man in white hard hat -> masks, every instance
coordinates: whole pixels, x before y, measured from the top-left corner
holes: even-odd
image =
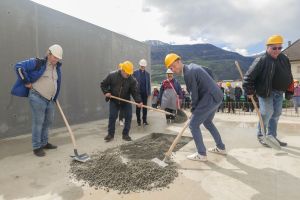
[[[58,61],[62,59],[63,51],[62,46],[56,44],[49,47],[45,58],[41,59],[37,58],[33,58],[19,62],[15,66],[17,76],[17,80],[11,91],[11,94],[22,97],[29,97],[29,101],[32,113],[32,146],[34,154],[39,157],[45,156],[44,149],[56,149],[56,146],[48,142],[48,134],[49,128],[53,121],[54,117],[54,104],[59,94],[61,79],[61,63]]]
[[[140,69],[134,71],[133,75],[136,79],[138,83],[139,90],[143,104],[143,105],[147,105],[147,101],[149,96],[151,96],[151,95],[150,75],[145,69],[147,65],[147,61],[144,59],[142,59],[139,61]],[[138,126],[141,126],[141,109],[140,107],[136,107],[136,114]],[[143,108],[143,114],[142,118],[143,122],[143,125],[148,125],[147,118],[147,108]]]

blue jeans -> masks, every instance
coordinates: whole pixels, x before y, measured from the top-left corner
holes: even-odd
[[[294,95],[293,100],[295,111],[297,114],[298,112],[298,108],[300,105],[300,96],[295,96]]]
[[[33,149],[37,149],[42,147],[46,145],[48,142],[48,136],[49,128],[51,125],[53,121],[54,117],[54,102],[48,100],[37,93],[36,91],[30,90],[29,97],[29,101],[32,113],[32,145]]]
[[[261,115],[263,120],[265,133],[269,135],[274,135],[272,136],[277,137],[277,126],[279,118],[282,112],[283,93],[282,91],[272,90],[270,97],[265,98],[258,96],[260,109]],[[259,122],[258,125],[258,136],[262,136],[261,127]]]
[[[118,118],[118,114],[121,109],[123,110],[123,112],[125,120],[124,126],[122,134],[124,135],[128,135],[130,130],[132,117],[132,108],[131,104],[127,103],[124,103],[120,105],[114,101],[112,99],[109,103],[109,121],[108,130],[108,134],[114,136],[115,132],[115,127],[116,119]]]
[[[223,143],[220,135],[212,120],[213,120],[215,113],[219,106],[221,102],[220,103],[216,103],[213,99],[208,99],[205,104],[203,102],[201,106],[199,102],[199,104],[193,112],[190,122],[189,127],[193,136],[197,150],[200,155],[206,155],[206,149],[204,144],[200,126],[202,122],[206,129],[208,129],[214,140],[218,148],[223,150],[225,149],[225,145]]]

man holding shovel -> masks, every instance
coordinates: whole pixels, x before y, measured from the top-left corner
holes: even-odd
[[[283,40],[282,36],[278,35],[274,35],[269,37],[266,43],[266,53],[255,59],[249,69],[244,76],[243,85],[246,94],[250,97],[255,94],[257,94],[259,101],[259,105],[265,132],[270,136],[273,136],[280,146],[287,146],[287,143],[279,141],[277,138],[277,126],[280,115],[281,115],[283,98],[283,93],[285,93],[285,98],[289,100],[293,95],[293,77],[291,71],[291,66],[288,58],[281,52],[282,48]],[[257,136],[258,140],[263,146],[270,147],[264,142],[260,124],[259,122]]]
[[[187,157],[189,159],[199,161],[207,161],[207,157],[206,150],[201,133],[200,126],[202,124],[207,128],[215,140],[216,147],[208,150],[211,152],[221,154],[226,154],[225,146],[222,141],[220,134],[215,126],[212,121],[214,117],[215,113],[222,101],[223,95],[219,88],[215,82],[209,74],[203,67],[193,63],[188,65],[183,64],[180,57],[177,54],[171,53],[165,57],[165,66],[170,69],[175,73],[179,75],[183,75],[188,91],[191,95],[192,101],[192,115],[190,119],[189,127],[191,131],[197,148],[197,152]]]
[[[63,51],[60,45],[55,44],[48,48],[46,57],[42,59],[34,58],[17,63],[15,67],[18,78],[11,92],[14,95],[22,97],[29,97],[29,101],[32,113],[32,146],[34,154],[39,157],[45,156],[44,149],[55,149],[58,147],[49,143],[48,142],[48,132],[54,118],[54,103],[58,96],[60,90],[61,76],[61,64],[59,61],[62,57]]]
[[[115,123],[119,112],[121,108],[124,111],[125,123],[122,134],[122,139],[128,141],[132,140],[129,134],[130,129],[131,125],[132,115],[132,108],[131,104],[125,102],[111,97],[113,96],[127,100],[130,100],[130,94],[134,98],[135,102],[139,103],[139,107],[143,106],[140,95],[138,91],[137,83],[136,79],[132,76],[133,72],[133,65],[130,61],[126,61],[119,64],[120,69],[116,71],[111,72],[101,83],[101,88],[105,96],[107,101],[109,101],[109,116],[108,135],[103,139],[108,142],[114,139],[115,129]]]

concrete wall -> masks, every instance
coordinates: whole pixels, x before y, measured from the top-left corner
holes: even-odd
[[[108,107],[99,86],[100,83],[110,71],[116,69],[118,64],[126,59],[131,60],[137,68],[139,59],[146,58],[149,62],[150,56],[150,48],[145,44],[75,18],[34,3],[28,0],[0,0],[0,64],[1,68],[0,77],[0,139],[32,132],[31,131],[31,115],[28,100],[27,98],[13,97],[11,100],[10,90],[16,79],[16,77],[13,67],[16,62],[32,57],[43,57],[48,47],[53,44],[58,43],[64,48],[64,54],[62,72],[62,85],[59,99],[65,113],[71,124],[107,117]],[[62,126],[63,123],[57,109],[56,113],[54,127]]]

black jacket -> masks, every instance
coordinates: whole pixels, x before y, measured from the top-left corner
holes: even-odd
[[[286,92],[287,88],[293,81],[291,70],[291,65],[288,58],[282,53],[278,55],[277,59],[272,58],[269,54],[266,53],[260,57],[256,58],[246,73],[244,77],[243,83],[243,87],[247,95],[251,95],[255,93],[260,96],[265,98],[270,96],[272,89],[273,81],[278,81],[277,83],[283,84]],[[281,68],[281,71],[284,71],[285,77],[284,75],[282,79],[274,80],[273,79],[275,72],[275,68],[276,66]]]
[[[114,96],[122,98],[128,100],[130,100],[130,94],[134,98],[135,102],[139,103],[141,102],[141,98],[139,92],[138,93],[137,83],[136,79],[132,76],[130,76],[127,78],[123,78],[120,70],[118,70],[110,73],[101,83],[101,88],[104,94],[109,93],[110,93]],[[111,100],[116,102],[119,104],[123,104],[126,103],[115,99],[111,99]]]

